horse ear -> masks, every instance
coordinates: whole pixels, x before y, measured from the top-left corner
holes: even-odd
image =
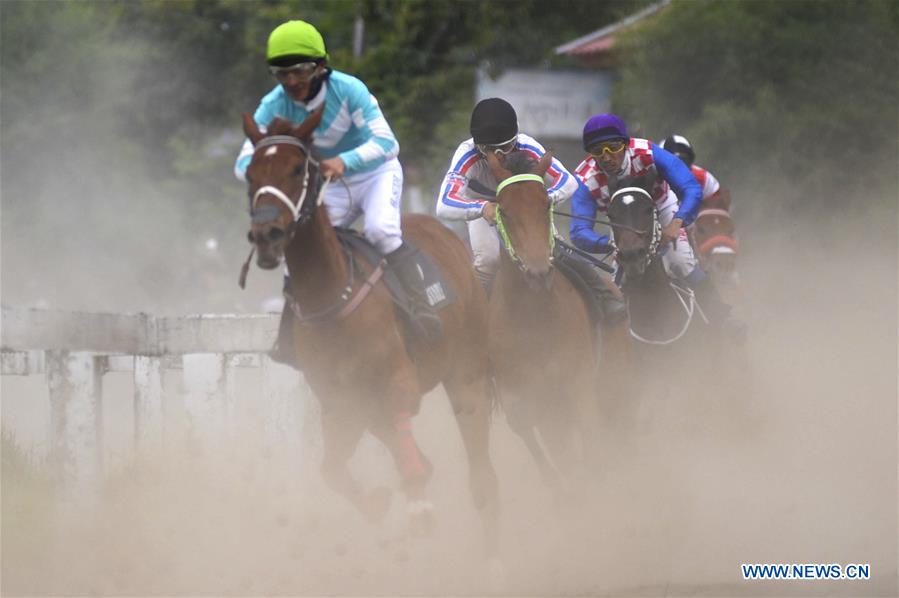
[[[242,113],[243,125],[243,129],[246,136],[253,143],[254,147],[263,136],[259,129],[258,125],[250,113]]]
[[[291,132],[292,135],[300,139],[308,141],[310,138],[313,132],[318,126],[322,119],[325,105],[323,101],[320,107],[316,110]]]
[[[485,156],[489,167],[497,182],[501,182],[512,176],[512,172],[506,169],[500,164],[499,159],[495,153],[491,151],[488,151]]]
[[[551,152],[547,151],[541,158],[537,163],[531,173],[543,176],[544,177],[552,162],[553,156]]]

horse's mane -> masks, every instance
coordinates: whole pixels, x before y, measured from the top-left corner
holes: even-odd
[[[530,173],[537,163],[532,156],[525,152],[521,151],[515,151],[508,154],[503,165],[505,169],[509,170],[513,175]]]

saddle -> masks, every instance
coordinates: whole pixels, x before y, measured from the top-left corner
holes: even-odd
[[[443,277],[440,271],[425,253],[419,250],[415,255],[418,267],[422,274],[426,296],[429,304],[436,312],[450,306],[456,299],[456,294]],[[354,250],[362,255],[363,259],[374,268],[383,260],[383,256],[360,232],[353,229],[335,227],[338,238],[350,257],[350,264],[360,276],[364,276],[355,260]],[[385,265],[382,278],[392,297],[398,314],[409,329],[409,320],[412,314],[412,301],[394,271]],[[414,247],[408,240],[404,242]]]
[[[555,266],[572,284],[584,300],[594,326],[604,323],[614,323],[618,319],[619,313],[605,313],[612,307],[608,303],[615,301],[621,302],[623,307],[623,298],[618,290],[613,287],[612,283],[604,279],[596,272],[595,267],[608,271],[613,269],[606,264],[570,245],[557,237],[555,248]]]

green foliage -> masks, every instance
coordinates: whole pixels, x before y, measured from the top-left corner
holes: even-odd
[[[800,0],[789,2],[767,1],[705,1],[677,2],[625,39],[626,60],[614,104],[631,122],[640,122],[642,134],[658,139],[675,130],[689,136],[697,147],[699,162],[722,172],[725,178],[739,177],[761,181],[791,177],[806,195],[845,189],[850,184],[895,185],[895,168],[884,168],[884,162],[897,157],[896,121],[899,24],[899,4],[887,1],[827,2]]]

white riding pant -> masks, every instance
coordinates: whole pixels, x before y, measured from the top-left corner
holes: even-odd
[[[698,264],[692,248],[685,228],[681,227],[675,248],[671,244],[659,247],[659,252],[662,256],[663,265],[668,275],[679,280],[687,279],[694,271]],[[659,215],[659,222],[664,227],[672,221],[679,206],[677,198],[674,192],[669,190],[667,197],[661,205],[657,206]]]
[[[395,157],[374,170],[344,177],[345,186],[340,180],[333,180],[326,189],[323,201],[327,209],[329,218],[334,226],[349,227],[361,214],[364,218],[362,234],[384,255],[392,252],[399,248],[402,243],[401,218],[401,201],[403,182],[402,166]]]
[[[485,219],[481,217],[467,222],[469,237],[474,259],[473,266],[477,272],[488,278],[492,278],[498,269],[500,261],[500,241],[495,227]]]

